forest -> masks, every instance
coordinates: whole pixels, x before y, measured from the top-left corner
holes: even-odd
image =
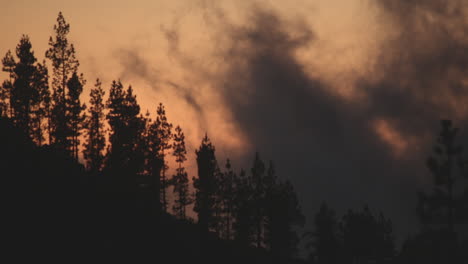
[[[8,252],[18,260],[34,259],[97,262],[124,261],[128,262],[209,263],[314,263],[318,264],[405,263],[468,263],[468,237],[466,233],[468,224],[468,163],[458,137],[459,129],[449,120],[440,120],[440,130],[434,132],[435,141],[432,153],[428,153],[427,168],[433,179],[433,192],[419,192],[414,212],[420,222],[420,228],[407,236],[401,245],[397,245],[391,220],[377,209],[363,204],[360,210],[351,209],[339,216],[325,201],[313,201],[321,205],[314,219],[306,219],[314,225],[314,230],[301,230],[306,222],[294,185],[283,175],[276,175],[274,161],[265,161],[259,153],[252,153],[251,168],[237,169],[230,159],[217,160],[215,146],[206,133],[195,152],[197,169],[192,178],[186,169],[187,151],[183,128],[167,118],[165,105],[161,102],[152,111],[141,109],[132,86],[115,79],[109,86],[97,79],[90,84],[79,70],[80,65],[73,43],[69,43],[70,26],[59,12],[45,56],[46,60],[39,62],[34,53],[32,43],[27,35],[22,35],[14,51],[8,51],[2,60],[2,69],[8,76],[0,87],[0,163],[5,199],[3,218]],[[88,103],[81,101],[84,85],[91,85]],[[176,160],[169,169],[168,158]]]

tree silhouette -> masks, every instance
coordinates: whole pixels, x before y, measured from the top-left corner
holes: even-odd
[[[1,85],[0,86],[0,117],[7,117],[8,111],[8,101],[9,95],[8,85],[6,81]]]
[[[80,144],[79,137],[83,128],[83,123],[85,116],[82,112],[85,110],[86,106],[81,104],[80,97],[84,87],[85,81],[82,75],[78,76],[76,72],[74,72],[69,80],[67,84],[68,91],[67,102],[67,108],[68,112],[67,119],[67,125],[69,126],[70,136],[69,140],[71,149],[72,157],[76,160],[78,160],[78,148]]]
[[[173,176],[173,180],[174,192],[175,196],[173,209],[177,217],[181,219],[186,219],[186,207],[193,202],[192,201],[189,191],[188,178],[187,172],[183,166],[183,162],[187,160],[186,155],[187,153],[185,145],[185,137],[180,126],[176,126],[175,133],[173,136],[174,141],[173,145],[173,155],[176,159],[178,166],[176,170],[176,174]]]
[[[252,243],[254,234],[253,217],[253,213],[254,207],[251,199],[253,191],[251,183],[251,178],[247,176],[245,171],[241,170],[238,177],[235,178],[235,187],[236,185],[234,204],[234,209],[233,214],[235,219],[233,224],[234,238],[236,242],[241,245],[248,246]]]
[[[164,165],[164,159],[160,156],[161,145],[160,130],[159,128],[160,124],[156,119],[153,123],[148,118],[147,122],[146,135],[146,169],[147,173],[150,178],[150,189],[153,195],[152,203],[154,203],[154,207],[158,213],[162,212],[161,193],[161,176]]]
[[[308,244],[308,248],[312,247],[314,251],[310,258],[314,258],[318,264],[331,264],[338,263],[339,259],[340,248],[340,243],[338,237],[338,222],[336,218],[335,212],[327,206],[326,202],[323,202],[318,213],[315,215],[314,222],[315,231],[305,234],[313,240]]]
[[[214,210],[216,195],[216,183],[217,161],[215,155],[215,148],[206,134],[200,146],[196,151],[198,172],[198,178],[193,177],[194,186],[196,190],[196,197],[194,211],[198,213],[198,221],[199,225],[204,232],[208,232],[209,228],[215,224],[215,214]]]
[[[110,144],[107,159],[107,169],[117,182],[118,188],[131,189],[135,188],[135,177],[139,168],[137,159],[135,153],[140,134],[144,128],[144,124],[139,116],[140,108],[137,102],[131,86],[129,86],[127,90],[123,91],[123,86],[121,82],[113,81],[111,87],[106,105],[109,110],[106,116],[112,131],[109,136]]]
[[[34,54],[31,50],[32,46],[27,36],[23,35],[16,49],[16,56],[18,57],[18,61],[14,67],[15,78],[11,92],[10,102],[15,114],[13,120],[17,126],[29,135],[31,131],[29,127],[31,115],[31,112],[33,101],[37,101],[38,95],[34,88],[34,77],[36,69],[35,65],[36,61]]]
[[[13,109],[11,103],[11,92],[13,88],[13,83],[15,76],[14,70],[16,62],[11,51],[9,49],[5,56],[2,60],[2,71],[8,73],[8,79],[2,83],[0,97],[1,95],[1,105],[2,116],[6,116],[13,117]]]
[[[264,231],[263,228],[263,224],[265,220],[265,207],[264,205],[266,192],[265,179],[265,167],[264,163],[260,158],[258,151],[255,156],[251,170],[252,197],[253,208],[255,208],[252,215],[253,219],[253,224],[255,231],[255,240],[254,242],[258,248],[263,247],[263,235]]]
[[[104,162],[104,154],[103,152],[106,144],[105,140],[104,121],[104,109],[105,107],[103,98],[105,93],[102,87],[101,81],[97,78],[94,88],[91,89],[90,94],[90,106],[88,109],[88,114],[85,123],[85,132],[86,140],[84,144],[83,156],[87,163],[87,169],[94,173],[101,170]]]
[[[165,158],[167,149],[168,151],[171,147],[170,141],[172,137],[172,124],[168,122],[164,105],[160,103],[157,109],[157,116],[155,122],[155,127],[159,145],[158,146],[158,155],[163,164],[160,177],[161,177],[160,184],[161,202],[162,210],[167,213],[167,208],[168,204],[166,190],[169,186],[168,181],[166,176],[166,172],[168,168]]]
[[[427,161],[427,166],[432,173],[435,185],[434,191],[432,195],[428,195],[420,193],[419,199],[418,212],[421,220],[427,224],[435,221],[439,221],[445,215],[445,222],[450,233],[454,234],[455,210],[455,201],[454,190],[456,162],[461,161],[462,147],[456,143],[456,137],[458,133],[458,128],[453,128],[451,120],[442,120],[441,123],[442,128],[440,132],[433,150],[435,155],[429,157]]]
[[[43,134],[47,109],[49,103],[48,80],[47,68],[42,64],[37,63],[32,47],[31,43],[27,35],[23,35],[19,43],[16,48],[16,55],[18,59],[17,63],[10,51],[3,60],[3,70],[9,73],[9,79],[3,83],[0,95],[2,99],[0,106],[2,109],[2,115],[11,117],[15,125],[32,138],[37,145],[41,145],[44,139]],[[10,108],[9,115],[6,111]]]
[[[362,212],[354,212],[353,210],[349,210],[343,217],[340,226],[343,243],[344,255],[349,263],[360,263],[364,261],[372,261],[383,262],[384,260],[391,259],[394,255],[394,241],[391,221],[385,218],[381,213],[377,216],[373,214],[367,206],[365,206]]]
[[[53,70],[52,79],[52,85],[53,91],[52,95],[51,128],[51,143],[55,144],[57,148],[72,155],[75,154],[70,137],[74,137],[72,127],[69,123],[70,118],[69,113],[76,110],[73,105],[74,110],[71,110],[69,103],[74,103],[76,98],[69,99],[69,95],[79,95],[78,91],[66,92],[71,88],[67,86],[71,77],[77,72],[79,64],[78,60],[76,59],[74,46],[68,42],[67,36],[71,27],[65,20],[65,19],[60,11],[57,18],[57,24],[54,25],[55,37],[50,37],[49,42],[49,48],[46,52],[46,57],[51,61]],[[78,85],[75,78],[71,87],[79,89],[80,85]]]
[[[467,219],[468,211],[466,204],[466,192],[462,193],[461,177],[457,179],[457,175],[463,176],[466,164],[463,160],[462,153],[462,146],[457,143],[457,137],[459,129],[452,126],[452,121],[448,120],[441,120],[441,128],[433,150],[433,154],[427,159],[427,165],[433,177],[434,187],[432,193],[428,193],[420,192],[417,209],[418,215],[424,227],[419,236],[416,244],[420,244],[423,240],[427,244],[435,245],[437,250],[429,250],[433,255],[444,256],[439,261],[446,263],[456,263],[459,253],[463,251],[458,249],[458,239],[455,225],[463,223]],[[413,243],[409,243],[407,252],[418,250],[418,246]],[[439,228],[445,226],[445,228]]]
[[[232,230],[234,213],[235,201],[235,194],[236,190],[235,181],[237,176],[233,170],[231,162],[228,158],[226,161],[224,173],[219,174],[218,185],[217,191],[218,191],[217,197],[220,201],[221,205],[221,217],[217,220],[221,223],[218,224],[222,227],[221,233],[223,238],[228,240],[232,239]]]
[[[266,192],[264,201],[265,205],[264,242],[278,261],[282,262],[286,261],[294,256],[296,252],[299,240],[293,228],[303,226],[305,220],[299,205],[298,199],[292,184],[288,181],[277,181],[274,169],[272,162],[270,162],[265,179]]]
[[[44,136],[46,131],[49,139],[50,135],[50,108],[51,100],[48,80],[49,78],[48,74],[48,70],[45,64],[45,60],[43,63],[39,63],[36,65],[36,69],[34,78],[35,92],[33,93],[34,97],[31,114],[32,114],[30,126],[31,136],[33,140],[37,145],[41,146],[45,140]]]

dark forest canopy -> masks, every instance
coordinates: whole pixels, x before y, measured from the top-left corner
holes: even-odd
[[[80,71],[73,44],[68,41],[70,26],[60,12],[45,55],[51,66],[38,62],[28,35],[23,35],[14,52],[8,51],[2,61],[2,70],[9,75],[0,88],[1,169],[5,176],[8,193],[14,197],[11,207],[11,224],[19,227],[18,250],[56,246],[64,252],[79,252],[83,256],[114,254],[109,259],[119,259],[119,254],[142,252],[141,259],[171,259],[175,262],[194,261],[237,263],[241,261],[255,261],[259,263],[288,263],[292,261],[318,263],[418,263],[429,259],[435,263],[461,263],[466,260],[467,240],[461,234],[468,221],[467,163],[457,137],[458,130],[449,120],[444,120],[432,155],[426,163],[434,177],[434,190],[430,193],[421,193],[415,214],[421,218],[421,228],[407,238],[401,250],[396,247],[392,222],[380,212],[365,206],[360,210],[350,210],[340,218],[324,202],[312,221],[315,229],[302,235],[299,231],[306,221],[293,184],[282,175],[276,175],[274,161],[265,162],[256,152],[249,170],[235,169],[231,160],[221,161],[217,159],[215,146],[206,133],[195,153],[197,172],[191,181],[184,164],[187,160],[184,129],[167,118],[165,106],[159,102],[153,120],[149,111],[143,114],[132,86],[126,86],[119,80],[112,81],[108,90],[98,78],[91,89],[89,102],[83,103],[80,98],[87,81]],[[305,241],[308,254],[305,261],[299,258],[299,243]],[[169,175],[168,158],[172,155],[176,161],[174,175]],[[49,236],[51,243],[40,242],[39,236]],[[193,219],[189,212],[192,205],[197,218]]]

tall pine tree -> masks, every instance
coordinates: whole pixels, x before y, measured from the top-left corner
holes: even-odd
[[[152,200],[157,213],[162,213],[161,192],[161,177],[162,171],[165,165],[163,157],[161,155],[161,145],[160,130],[159,128],[161,123],[156,120],[152,122],[148,119],[148,125],[146,135],[147,138],[146,141],[147,148],[146,167],[147,172],[150,178],[150,188],[153,195],[153,199]]]
[[[49,48],[46,52],[46,57],[51,61],[53,70],[52,77],[52,85],[53,91],[52,95],[51,126],[51,141],[57,148],[74,156],[76,152],[74,149],[76,144],[73,141],[76,135],[76,131],[73,131],[73,124],[70,124],[71,116],[76,116],[76,109],[69,104],[76,101],[77,93],[79,98],[79,91],[67,91],[71,88],[78,89],[84,84],[80,81],[80,86],[76,80],[76,76],[71,86],[67,85],[74,74],[76,75],[78,69],[79,63],[75,55],[75,49],[72,43],[70,44],[67,37],[70,30],[70,25],[65,21],[64,17],[60,11],[57,18],[57,23],[54,27],[55,37],[50,37],[49,42]],[[75,98],[68,98],[73,95]]]
[[[16,62],[12,53],[9,49],[8,51],[2,60],[2,70],[8,74],[8,79],[2,83],[0,96],[1,102],[0,101],[1,112],[2,116],[6,116],[13,117],[13,110],[11,104],[11,91],[13,88],[13,84],[15,76],[14,70]]]
[[[192,200],[190,194],[188,182],[188,175],[183,166],[183,162],[187,160],[186,155],[187,153],[185,145],[185,137],[179,125],[175,129],[175,133],[173,139],[173,155],[175,159],[178,166],[176,169],[176,173],[173,177],[173,181],[174,191],[175,196],[173,209],[177,217],[181,219],[186,219],[186,207],[192,203]]]
[[[139,139],[139,137],[144,129],[144,121],[139,117],[140,107],[137,102],[136,97],[133,93],[131,85],[124,91],[122,83],[113,80],[106,105],[109,110],[106,116],[110,126],[111,130],[109,137],[110,142],[107,159],[107,170],[113,177],[116,184],[116,188],[123,190],[128,190],[133,191],[136,186],[135,177],[140,168],[136,153]]]
[[[196,191],[196,198],[194,210],[198,215],[198,221],[199,225],[204,232],[208,232],[209,228],[215,224],[215,214],[214,210],[216,194],[216,181],[217,163],[215,155],[215,148],[206,134],[200,146],[196,151],[196,158],[198,170],[198,178],[194,178],[193,180]]]
[[[47,138],[51,137],[50,136],[49,123],[50,125],[50,107],[51,101],[48,78],[49,78],[48,71],[44,60],[43,64],[39,63],[37,64],[34,78],[35,92],[35,98],[32,105],[31,114],[32,114],[30,127],[32,139],[40,146],[45,142],[45,135],[47,131]]]
[[[164,105],[160,103],[157,109],[157,116],[155,122],[155,127],[159,143],[158,155],[163,164],[161,171],[160,189],[161,199],[161,204],[163,212],[167,212],[167,208],[168,204],[167,195],[166,191],[169,186],[169,183],[166,176],[166,172],[168,168],[167,163],[165,159],[166,153],[171,147],[170,141],[172,137],[172,124],[168,122]]]
[[[252,202],[252,196],[253,190],[251,180],[247,175],[245,171],[241,170],[239,174],[235,179],[235,185],[236,187],[234,195],[234,208],[233,215],[234,221],[233,226],[234,240],[240,244],[244,246],[250,246],[254,238],[253,213],[255,209]]]
[[[71,134],[69,139],[72,157],[76,160],[78,160],[78,157],[80,141],[79,137],[83,128],[83,123],[85,116],[83,112],[86,107],[84,104],[81,104],[80,98],[85,82],[83,75],[78,76],[76,72],[74,72],[69,80],[67,84],[68,91],[67,100],[67,108],[68,112],[67,119],[67,125]]]
[[[9,51],[3,60],[3,70],[9,73],[9,79],[4,82],[2,89],[1,96],[3,100],[0,104],[2,111],[2,115],[10,117],[16,126],[25,132],[36,144],[41,145],[44,139],[43,130],[45,123],[47,106],[49,102],[48,79],[47,69],[44,64],[37,63],[37,61],[32,50],[32,45],[27,35],[23,35],[19,43],[16,48],[16,54],[18,61],[16,62],[12,54]]]
[[[265,218],[264,204],[265,198],[265,180],[264,182],[265,174],[265,164],[261,159],[258,152],[257,152],[254,159],[253,166],[251,169],[252,198],[252,202],[255,209],[253,212],[253,223],[255,231],[255,243],[258,248],[263,247],[264,226],[263,225]]]
[[[88,114],[85,123],[85,132],[86,140],[84,145],[83,156],[87,163],[87,168],[92,172],[97,172],[102,169],[104,158],[105,139],[104,120],[104,100],[103,98],[105,93],[102,87],[101,81],[97,78],[94,88],[91,89],[90,96],[90,106],[88,109]]]
[[[31,134],[29,127],[31,115],[32,104],[38,96],[34,88],[34,77],[36,69],[35,65],[36,59],[32,50],[31,51],[32,46],[27,36],[23,35],[16,49],[16,55],[19,59],[14,68],[15,78],[11,92],[10,101],[15,114],[13,120],[17,126],[29,135]]]
[[[235,185],[236,175],[232,167],[231,162],[228,158],[225,165],[225,171],[220,176],[218,180],[218,198],[221,202],[221,216],[219,220],[223,229],[221,233],[224,238],[228,240],[232,239],[232,234],[233,218],[235,203],[235,195],[236,187]]]
[[[340,241],[338,239],[338,223],[335,213],[324,201],[314,219],[314,223],[315,231],[304,234],[311,239],[307,244],[307,248],[312,248],[313,252],[310,254],[309,259],[320,264],[333,264],[338,263],[340,253],[339,249],[340,245]]]

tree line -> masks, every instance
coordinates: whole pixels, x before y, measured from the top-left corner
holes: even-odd
[[[86,80],[80,71],[73,44],[68,41],[70,26],[60,12],[45,55],[51,65],[50,74],[45,60],[39,63],[35,56],[28,35],[23,35],[14,52],[8,51],[2,60],[2,70],[9,75],[0,87],[0,117],[11,120],[38,147],[46,146],[77,163],[82,151],[87,173],[96,177],[106,177],[109,191],[130,196],[140,193],[150,194],[146,197],[148,210],[159,216],[172,212],[179,221],[192,222],[187,212],[191,205],[197,216],[197,225],[204,234],[212,233],[224,240],[270,252],[279,261],[291,259],[297,252],[297,246],[301,239],[307,240],[310,251],[309,261],[315,263],[389,263],[398,258],[407,263],[418,261],[425,255],[419,251],[435,248],[441,262],[452,263],[461,256],[461,247],[467,245],[457,237],[456,226],[467,222],[468,186],[463,185],[460,175],[466,177],[466,162],[462,156],[462,148],[456,142],[457,129],[447,120],[442,121],[442,128],[434,148],[434,154],[427,160],[427,165],[434,177],[434,192],[420,193],[417,209],[423,228],[417,235],[407,239],[401,252],[397,253],[391,221],[379,212],[375,212],[366,206],[361,210],[348,210],[340,220],[333,210],[323,203],[314,220],[315,230],[299,238],[297,228],[304,226],[305,220],[295,190],[290,182],[277,176],[273,162],[265,162],[256,152],[250,170],[236,171],[228,158],[225,162],[217,161],[215,147],[206,134],[196,151],[197,176],[192,178],[192,187],[184,163],[188,160],[184,132],[180,126],[174,126],[167,118],[165,106],[161,103],[157,106],[154,120],[148,110],[143,115],[131,84],[126,89],[120,80],[112,80],[107,97],[101,81],[97,79],[90,90],[87,105],[80,100]],[[175,160],[175,173],[169,176],[168,159],[171,155]]]
[[[167,117],[165,106],[161,102],[157,107],[154,121],[148,112],[142,113],[132,86],[125,88],[120,80],[112,81],[107,97],[101,81],[97,79],[90,91],[90,98],[86,105],[80,100],[86,81],[83,74],[79,72],[79,64],[73,44],[67,39],[71,27],[60,12],[52,35],[49,40],[49,47],[45,54],[51,65],[50,74],[45,61],[39,64],[32,49],[31,41],[27,35],[22,36],[14,54],[9,50],[2,61],[2,70],[9,75],[0,88],[0,113],[2,117],[10,119],[16,127],[24,131],[37,146],[47,146],[77,162],[82,151],[87,171],[94,175],[108,175],[110,180],[111,191],[130,194],[145,191],[152,192],[152,210],[161,213],[170,212],[169,190],[172,186],[173,207],[172,212],[179,219],[188,220],[187,209],[193,203],[200,228],[206,232],[213,232],[223,239],[236,241],[242,244],[269,250],[285,258],[294,253],[298,239],[292,227],[303,224],[304,220],[294,188],[290,182],[277,178],[271,161],[267,167],[257,152],[250,172],[235,173],[229,158],[223,166],[217,160],[214,146],[206,134],[196,152],[198,176],[193,178],[193,188],[191,188],[188,174],[184,166],[187,156],[184,132],[180,126],[174,127]],[[169,175],[168,155],[175,157],[176,166],[174,175]]]

